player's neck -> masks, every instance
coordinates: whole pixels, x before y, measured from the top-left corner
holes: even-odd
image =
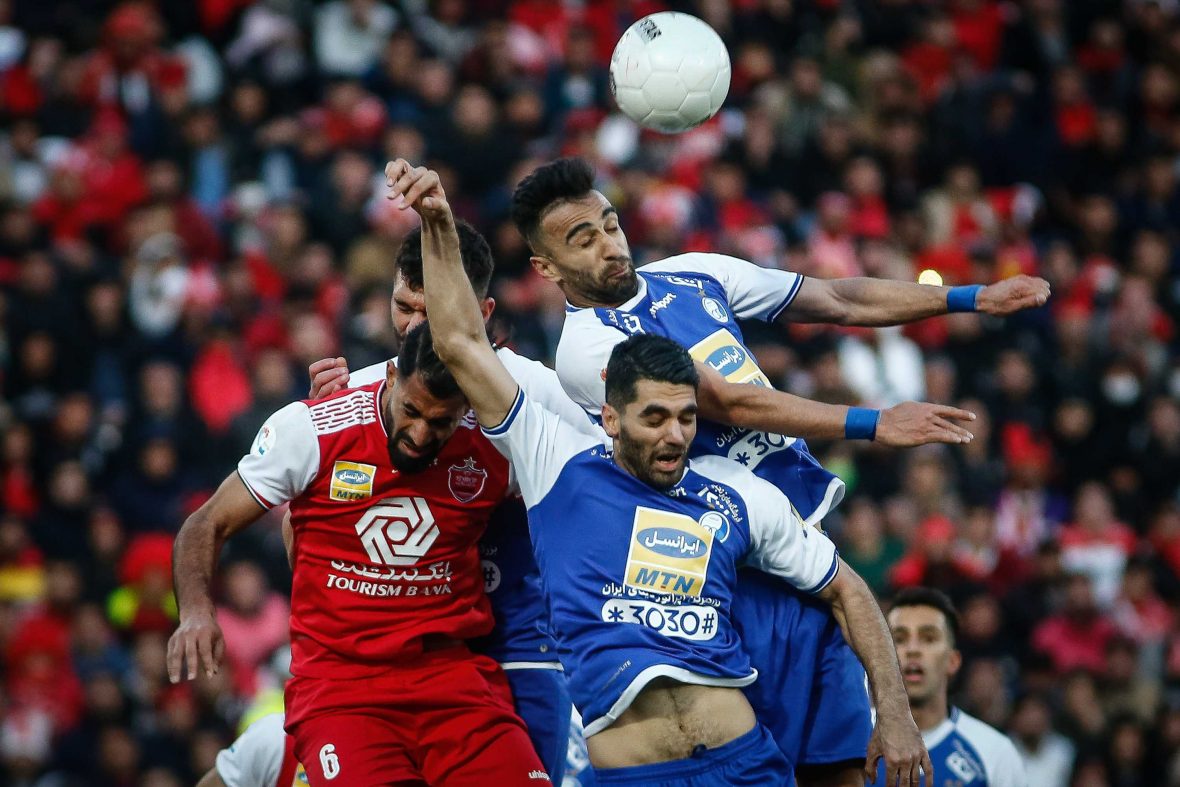
[[[932,698],[928,702],[921,704],[911,704],[911,710],[914,721],[919,730],[925,733],[934,729],[944,722],[949,716],[949,706],[945,694]]]

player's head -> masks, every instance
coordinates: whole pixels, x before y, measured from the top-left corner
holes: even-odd
[[[637,294],[638,280],[626,238],[620,225],[617,211],[601,193],[594,189],[594,171],[584,159],[563,158],[537,168],[517,186],[512,199],[512,219],[534,253],[530,261],[542,276],[558,285],[571,303],[580,306],[617,306]]]
[[[904,589],[895,597],[887,619],[891,630],[911,707],[916,707],[938,702],[945,702],[950,681],[961,667],[961,655],[957,649],[958,615],[951,600],[942,592],[932,588],[917,587]]]
[[[418,472],[428,467],[453,433],[468,409],[466,400],[456,381],[435,352],[428,323],[421,323],[406,334],[396,366],[392,361],[387,364],[387,384],[389,389],[384,414],[389,437],[389,456],[394,467],[405,473]]]
[[[411,329],[427,319],[423,291],[423,265],[420,228],[414,228],[406,237],[396,257],[394,286],[391,302],[391,310],[395,334],[400,344]],[[460,253],[464,269],[480,302],[485,321],[490,317],[496,303],[487,295],[494,267],[492,252],[486,240],[474,227],[462,220],[457,220],[456,224],[460,243]]]
[[[680,345],[664,337],[639,334],[615,346],[609,359],[605,375],[606,399],[602,412],[604,430],[614,439],[617,460],[622,467],[640,480],[660,489],[667,489],[678,483],[683,475],[688,451],[697,429],[697,392],[699,377],[691,357]]]

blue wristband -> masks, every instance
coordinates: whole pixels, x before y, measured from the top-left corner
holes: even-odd
[[[968,285],[966,286],[958,286],[950,288],[947,293],[947,307],[948,313],[961,312],[973,312],[977,310],[976,301],[979,292],[983,289],[985,285]]]
[[[850,407],[846,416],[845,427],[845,439],[864,439],[871,440],[875,439],[875,435],[881,411],[873,409],[856,407]]]

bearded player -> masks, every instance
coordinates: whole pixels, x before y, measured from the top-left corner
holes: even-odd
[[[670,338],[689,350],[702,374],[713,372],[746,389],[755,400],[770,395],[771,384],[744,343],[738,320],[825,322],[854,325],[891,325],[954,311],[981,310],[1000,315],[1043,304],[1049,295],[1046,281],[1021,276],[987,287],[943,288],[874,279],[821,280],[764,268],[725,255],[689,253],[636,268],[616,208],[595,188],[593,169],[582,159],[563,159],[544,165],[522,181],[513,196],[513,219],[532,251],[533,268],[561,289],[567,300],[566,319],[556,356],[556,369],[566,390],[591,416],[600,414],[605,401],[604,370],[613,347],[637,334],[653,334]],[[750,700],[793,763],[804,785],[860,785],[869,740],[870,716],[863,672],[828,610],[774,579],[744,571],[736,600],[736,622],[753,664],[764,677],[748,689]],[[738,462],[786,493],[806,525],[816,525],[843,498],[844,482],[821,467],[798,437],[875,439],[896,444],[897,423],[913,415],[906,404],[884,411],[828,406],[797,399],[795,408],[812,416],[809,432],[776,427],[755,418],[732,418],[721,423],[702,407],[702,423],[693,447],[694,455],[720,455]],[[919,422],[941,442],[963,443],[971,437],[957,422],[971,414],[945,407],[924,412]],[[893,725],[902,721],[881,710],[876,723]]]
[[[217,669],[225,651],[209,588],[223,542],[277,505],[289,502],[294,539],[291,631],[292,675],[285,692],[286,726],[312,785],[357,784],[534,785],[550,781],[513,706],[505,674],[491,658],[473,653],[464,641],[491,633],[494,619],[483,586],[478,545],[490,515],[509,493],[509,465],[466,417],[467,401],[434,352],[427,325],[408,333],[397,365],[388,364],[384,380],[320,400],[291,403],[268,418],[238,469],[182,527],[174,544],[174,569],[181,624],[168,644],[168,671],[173,682]]]

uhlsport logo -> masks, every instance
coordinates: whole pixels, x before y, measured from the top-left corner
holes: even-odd
[[[450,466],[448,470],[448,487],[455,499],[462,503],[467,503],[473,500],[483,491],[488,475],[487,470],[477,466],[474,458],[468,457],[463,463]]]
[[[706,580],[714,532],[687,515],[643,507],[636,507],[624,585],[639,590],[699,597]]]
[[[425,556],[439,535],[439,528],[426,500],[420,497],[383,498],[378,504],[370,507],[356,524],[355,528],[371,563],[398,566],[413,565]]]
[[[330,483],[330,499],[340,501],[354,501],[372,497],[373,482],[376,472],[376,467],[372,465],[348,461],[335,461],[333,468]]]

